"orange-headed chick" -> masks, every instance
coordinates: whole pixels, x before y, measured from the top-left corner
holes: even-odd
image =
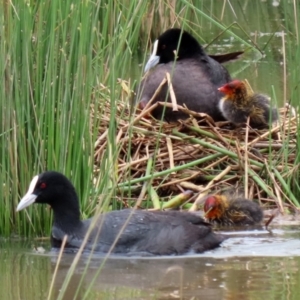
[[[204,200],[205,200],[204,207],[205,216],[209,222],[218,224],[224,226],[237,226],[252,225],[259,224],[263,219],[263,212],[259,205],[256,203],[247,199],[242,198],[228,199],[228,197],[224,195],[207,195]]]
[[[227,120],[236,125],[241,125],[247,122],[248,117],[250,117],[250,126],[253,128],[268,128],[270,124],[278,119],[277,109],[270,107],[270,100],[268,96],[262,94],[254,93],[251,88],[247,82],[238,80],[234,80],[224,85],[218,89],[218,90],[226,95],[222,98],[219,103],[219,108],[226,120]]]

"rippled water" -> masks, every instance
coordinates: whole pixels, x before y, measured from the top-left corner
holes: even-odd
[[[91,258],[87,255],[83,256],[77,265],[62,299],[233,299],[261,299],[264,294],[270,299],[299,299],[298,292],[298,283],[300,279],[300,230],[296,226],[275,227],[271,231],[261,230],[226,232],[231,237],[223,243],[222,247],[199,255],[175,257],[142,258],[114,257],[107,260],[102,269],[103,257],[95,256]],[[1,241],[0,256],[0,278],[1,282],[0,299],[46,299],[49,293],[51,283],[58,258],[56,254],[49,252],[42,254],[37,253],[33,250],[34,246],[48,245],[49,241],[28,241],[24,242],[7,240]],[[57,299],[61,293],[62,287],[74,258],[72,254],[64,254],[60,262],[52,291],[51,299]]]

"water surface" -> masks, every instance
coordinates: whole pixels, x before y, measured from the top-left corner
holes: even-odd
[[[111,257],[103,264],[104,258],[98,255],[91,258],[85,253],[77,265],[62,299],[96,299],[262,299],[262,295],[268,295],[268,299],[298,299],[298,283],[300,279],[300,231],[297,226],[277,226],[270,231],[261,230],[226,232],[229,237],[220,248],[197,255],[191,255],[176,257],[137,258],[131,257]],[[57,254],[47,251],[43,254],[38,253],[33,249],[39,246],[48,246],[49,241],[20,241],[2,240],[0,251],[0,279],[2,283],[0,293],[1,299],[47,299],[58,258]],[[64,254],[59,265],[52,290],[51,299],[56,299],[61,295],[62,287],[74,259],[75,254]]]

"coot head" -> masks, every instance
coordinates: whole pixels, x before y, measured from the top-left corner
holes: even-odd
[[[54,219],[53,230],[59,230],[61,235],[60,239],[62,240],[64,235],[79,231],[82,226],[82,222],[80,220],[80,212],[78,196],[72,183],[61,173],[54,171],[47,171],[33,177],[28,190],[24,197],[20,201],[17,207],[16,211],[20,211],[34,203],[45,204],[50,205],[54,212]],[[56,238],[52,236],[52,241]]]
[[[149,70],[158,64],[164,64],[175,60],[181,60],[187,58],[191,58],[203,54],[203,50],[201,46],[194,37],[185,31],[179,29],[173,28],[164,32],[154,43],[153,47],[153,51],[145,67],[145,72]]]
[[[58,204],[67,206],[71,204],[73,210],[74,209],[79,210],[78,198],[74,187],[70,181],[62,174],[58,172],[54,171],[48,171],[35,176],[34,177],[31,182],[28,190],[24,197],[21,200],[17,207],[17,211],[23,210],[25,208],[34,203],[48,204],[52,207],[56,207]]]
[[[240,94],[243,90],[244,86],[243,82],[239,80],[234,80],[226,84],[219,88],[217,89],[221,92],[227,95],[227,96],[231,96],[236,94]],[[230,98],[228,97],[228,99],[232,99]]]
[[[226,206],[222,205],[224,202],[221,196],[217,195],[208,195],[205,201],[204,206],[204,210],[206,218],[210,220],[217,219],[219,219],[222,215],[224,213],[225,207]]]

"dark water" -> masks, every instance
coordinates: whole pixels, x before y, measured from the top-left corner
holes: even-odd
[[[64,254],[59,264],[52,290],[50,299],[77,299],[262,299],[263,294],[268,299],[299,299],[300,265],[300,231],[295,227],[274,228],[271,232],[261,230],[225,233],[231,236],[220,248],[200,255],[177,257],[139,258],[109,258],[102,267],[104,259],[98,256],[90,258],[86,253],[79,261],[62,296],[62,289],[75,256],[71,254]],[[46,246],[49,242],[29,241],[24,242],[2,240],[0,251],[0,278],[1,282],[0,299],[47,299],[58,259],[57,255],[47,251],[43,254],[38,254],[33,250],[34,246]]]

